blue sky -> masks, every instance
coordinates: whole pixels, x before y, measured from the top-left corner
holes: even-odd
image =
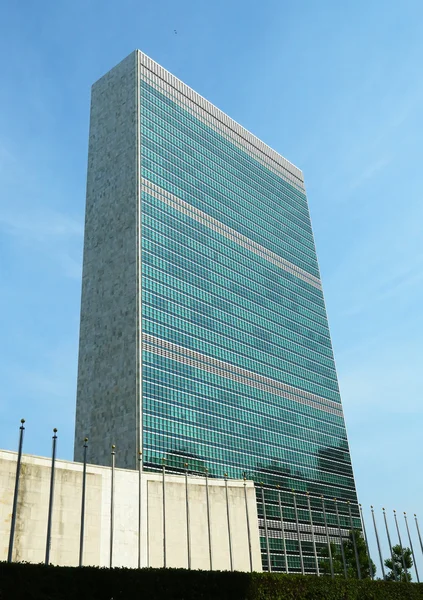
[[[416,0],[329,1],[235,0],[228,1],[156,0],[107,2],[96,0],[51,1],[5,0],[0,23],[0,272],[1,276],[0,325],[3,342],[0,347],[0,448],[16,449],[18,419],[27,418],[25,451],[43,455],[50,453],[52,427],[59,427],[59,457],[72,458],[90,85],[134,49],[138,47],[304,170],[360,502],[423,514],[421,466],[423,329],[422,305],[423,281],[423,150],[423,80],[420,73],[423,56],[423,2]]]

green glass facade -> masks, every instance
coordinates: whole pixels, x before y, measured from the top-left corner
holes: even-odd
[[[300,523],[309,523],[304,492],[310,492],[315,526],[323,525],[320,495],[325,497],[331,526],[336,526],[333,498],[351,502],[355,527],[359,525],[356,493],[328,325],[306,195],[299,184],[295,185],[224,133],[157,86],[147,73],[140,80],[142,335],[142,416],[143,460],[145,469],[161,469],[163,456],[169,469],[179,472],[187,461],[190,470],[200,474],[207,468],[211,476],[240,478],[244,475],[263,485],[269,531],[269,550],[273,570],[283,570],[277,489],[280,485],[285,520],[292,535],[287,534],[290,571],[300,571],[298,542],[294,538],[294,516],[291,489],[298,491]],[[306,570],[315,570],[311,541],[301,542]],[[347,505],[340,501],[341,525],[349,529]],[[266,539],[262,530],[263,568],[269,569]],[[263,517],[260,485],[257,485],[259,516]],[[317,536],[318,547],[324,542]]]

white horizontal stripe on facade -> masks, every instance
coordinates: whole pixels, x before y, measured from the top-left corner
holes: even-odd
[[[140,77],[158,89],[182,107],[187,109],[195,116],[229,139],[261,163],[304,193],[303,175],[301,171],[291,163],[216,107],[159,65],[143,53],[139,51]]]
[[[162,138],[168,153],[177,159],[181,169],[190,172],[190,168],[196,168],[195,163],[200,164],[200,169],[204,166],[210,170],[218,170],[212,174],[206,172],[207,176],[225,188],[225,194],[231,186],[237,187],[237,195],[248,197],[257,205],[257,198],[251,190],[250,179],[256,183],[263,185],[263,177],[259,177],[255,174],[245,181],[240,181],[236,166],[232,166],[232,170],[236,173],[229,172],[222,174],[219,170],[225,171],[226,163],[230,156],[229,152],[223,149],[223,156],[209,157],[204,149],[195,149],[195,157],[191,157],[192,163],[186,158],[181,158],[179,154],[180,150],[174,145],[178,143],[176,128],[173,124],[170,128],[164,125],[161,119],[155,116],[150,118],[150,115],[145,117],[146,129],[153,129],[147,134],[143,134],[146,139],[156,145],[162,145],[155,136]],[[300,207],[302,210],[296,213],[296,200],[286,201],[287,192],[278,190],[272,183],[271,197],[273,201],[276,196],[279,200],[283,198],[285,208],[287,212],[287,218],[295,224],[295,219],[301,222],[301,225],[296,224],[296,228],[304,225],[311,228],[311,224],[309,212],[307,205]],[[190,140],[188,134],[184,133],[181,141],[186,145],[190,146]],[[170,170],[159,161],[160,168]],[[152,148],[150,152],[158,152]],[[183,166],[185,162],[189,167]],[[294,216],[294,221],[290,218]]]
[[[301,356],[279,357],[266,350],[258,350],[251,340],[240,339],[236,337],[237,329],[234,325],[226,325],[225,330],[216,332],[203,325],[196,324],[197,332],[192,337],[208,344],[218,344],[217,337],[223,338],[225,341],[230,338],[231,344],[221,346],[230,354],[236,353],[235,342],[242,351],[243,361],[264,365],[273,370],[279,369],[293,376],[299,376],[295,371],[295,367],[302,369],[302,378],[331,392],[338,392],[330,384],[337,384],[337,379],[310,368],[312,364],[306,365],[302,361],[307,360],[318,368],[320,365],[311,359],[307,359]],[[173,311],[147,303],[145,313],[148,318],[156,321],[166,328],[175,328],[183,331],[184,324],[191,322],[190,314],[180,315],[177,311]],[[260,352],[261,358],[255,358],[247,353],[252,349]],[[205,339],[204,333],[212,335]],[[244,369],[248,366],[244,362]],[[254,338],[254,334],[249,337]],[[293,353],[287,350],[292,355]]]
[[[142,333],[143,349],[171,359],[239,382],[273,394],[279,395],[293,401],[342,417],[342,408],[340,404],[273,379],[202,354],[148,334]]]
[[[298,540],[297,527],[295,523],[289,523],[292,527],[288,530],[286,521],[284,524],[284,531],[285,539],[290,540]],[[267,520],[267,537],[274,539],[282,539],[282,533],[280,523],[280,521],[275,529],[270,529],[269,520]],[[327,544],[326,532],[320,533],[315,532],[317,528],[314,525],[314,538],[316,542],[323,544]],[[300,525],[300,538],[302,542],[310,542],[313,540],[310,527],[309,528],[309,533],[305,531],[301,531],[301,522]],[[335,533],[329,534],[330,541],[335,544],[339,544],[339,533],[337,529]],[[347,539],[349,536],[349,529],[341,529],[342,537]],[[263,519],[259,519],[259,528],[264,531],[265,528]]]
[[[269,528],[276,530],[281,530],[281,521],[267,518],[267,524]],[[297,526],[295,522],[287,521],[284,515],[284,531],[296,531]],[[322,535],[326,535],[326,530],[324,526],[317,525],[313,522],[313,530],[315,534]],[[311,524],[301,522],[299,525],[300,532],[311,533]],[[329,535],[336,537],[339,536],[339,531],[337,526],[328,526]],[[341,531],[347,538],[349,534],[349,529],[343,528],[341,526]],[[327,510],[327,514],[336,514]],[[259,519],[259,523],[263,523],[263,519]],[[303,507],[300,507],[301,510],[308,510]],[[270,504],[266,503],[266,507]],[[292,506],[288,508],[292,510]],[[285,510],[287,508],[281,507]]]
[[[141,178],[142,190],[182,213],[199,222],[237,244],[256,254],[280,268],[301,279],[314,287],[321,290],[322,288],[320,280],[316,277],[264,247],[241,234],[195,207],[144,178]]]
[[[267,518],[268,536],[270,538],[282,538],[281,523],[277,521]],[[283,528],[286,539],[297,539],[297,523],[284,520]],[[299,523],[300,536],[303,541],[312,541],[310,524]],[[316,541],[327,542],[325,527],[313,524],[313,531],[315,535]],[[331,541],[339,544],[339,532],[338,528],[328,526],[328,531]],[[350,530],[345,528],[341,527],[341,531],[342,537],[348,538]],[[264,518],[258,518],[259,527],[264,529]],[[318,536],[321,540],[317,540]]]
[[[327,539],[326,535],[314,534],[314,540],[316,543],[327,544]],[[282,539],[282,535],[280,531],[274,530],[268,530],[268,537],[275,539]],[[285,539],[297,541],[298,537],[296,532],[285,532]],[[307,534],[303,533],[305,534],[300,534],[301,541],[308,542],[312,542],[313,540],[311,534]],[[330,542],[334,544],[339,544],[339,533],[338,536],[330,536]],[[348,538],[348,534],[343,534],[343,537]],[[272,554],[275,554],[274,550],[272,548]],[[319,557],[323,560],[326,559],[323,557]],[[260,528],[264,530],[264,526]]]

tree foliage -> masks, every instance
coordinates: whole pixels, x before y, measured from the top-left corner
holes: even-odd
[[[347,573],[347,577],[354,579],[358,577],[357,563],[354,546],[354,539],[356,544],[360,573],[362,579],[371,578],[371,575],[375,576],[376,571],[376,567],[372,560],[370,560],[370,567],[366,545],[362,533],[358,530],[354,529],[349,532],[348,538],[343,541],[344,554]],[[344,564],[340,545],[331,544],[331,551],[334,574],[344,576]],[[320,556],[327,560],[321,561],[322,572],[327,575],[331,574],[328,548],[326,546],[320,551]],[[373,573],[369,572],[371,567]]]
[[[402,548],[399,544],[392,546],[392,557],[385,560],[384,563],[390,570],[385,577],[387,581],[397,581],[410,582],[412,578],[410,571],[413,565],[411,548]],[[405,564],[406,570],[403,568]]]

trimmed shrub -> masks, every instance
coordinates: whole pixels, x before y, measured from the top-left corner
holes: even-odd
[[[76,568],[14,563],[0,563],[0,600],[423,600],[423,584],[398,583],[381,581],[332,579],[327,577],[257,573],[190,571],[183,569],[106,569],[90,567]]]

